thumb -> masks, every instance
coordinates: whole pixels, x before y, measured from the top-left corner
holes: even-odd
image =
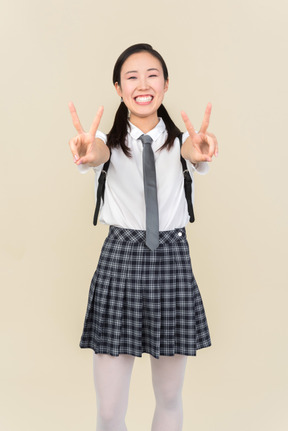
[[[206,154],[199,154],[197,156],[197,161],[195,157],[194,163],[195,162],[197,163],[202,162],[210,162],[212,161],[212,157],[210,155]]]
[[[81,157],[76,161],[76,165],[80,165],[82,164],[84,165],[90,163],[91,161],[89,156],[85,155],[86,156]]]

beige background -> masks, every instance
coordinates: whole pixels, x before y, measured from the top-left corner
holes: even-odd
[[[1,299],[0,303],[1,359],[0,376],[1,398],[0,429],[6,431],[74,431],[95,429],[95,401],[92,374],[92,351],[78,348],[86,306],[89,285],[107,228],[92,226],[94,198],[93,174],[79,175],[72,162],[67,143],[74,133],[67,105],[73,99],[85,127],[89,126],[99,105],[106,106],[100,130],[109,131],[118,100],[111,83],[112,68],[117,57],[128,45],[143,41],[151,43],[165,57],[170,74],[170,88],[164,103],[177,124],[183,127],[179,111],[186,110],[195,126],[199,127],[207,101],[212,101],[213,107],[211,127],[220,141],[220,154],[211,167],[209,175],[196,178],[196,223],[188,228],[194,270],[205,304],[214,346],[199,352],[198,357],[189,359],[184,390],[185,430],[218,431],[283,431],[288,429],[287,406],[287,237],[287,72],[287,4],[285,0],[153,1],[137,2],[133,1],[15,0],[1,5],[1,154]],[[154,402],[150,378],[149,356],[135,362],[127,420],[128,430],[147,431],[152,418]]]

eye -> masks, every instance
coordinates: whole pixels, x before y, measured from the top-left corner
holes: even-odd
[[[136,79],[136,76],[131,76],[127,79],[130,80]]]
[[[157,77],[159,75],[154,74],[153,75],[149,75],[149,79],[151,77]]]

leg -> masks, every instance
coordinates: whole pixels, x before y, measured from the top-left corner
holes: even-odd
[[[116,357],[104,354],[93,354],[94,377],[97,405],[97,431],[126,431],[125,418],[127,409],[130,380],[134,362],[134,357],[130,355],[120,355]]]
[[[152,431],[181,431],[182,429],[183,418],[182,397],[182,390],[187,360],[187,357],[182,355],[176,355],[171,357],[161,356],[158,360],[151,356],[152,379],[156,402],[156,406],[152,426]]]

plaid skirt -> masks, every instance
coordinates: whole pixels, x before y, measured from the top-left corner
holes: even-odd
[[[195,356],[197,350],[212,345],[202,300],[192,270],[185,228],[160,232],[159,247],[154,251],[149,250],[145,243],[145,231],[125,229],[112,226],[104,243],[97,268],[91,283],[83,331],[80,343],[80,348],[91,348],[96,353],[101,353],[113,355],[126,354],[141,357],[144,352],[158,359],[160,355],[171,356],[178,354]]]

